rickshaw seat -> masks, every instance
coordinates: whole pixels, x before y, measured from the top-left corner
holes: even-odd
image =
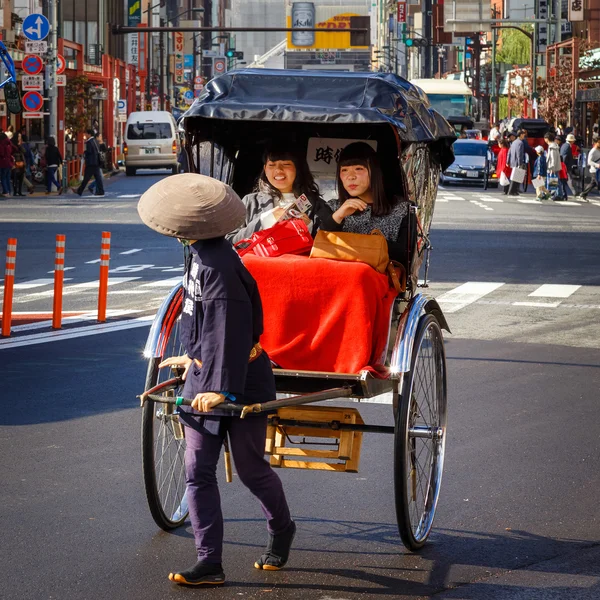
[[[288,255],[276,258],[268,258],[247,255],[242,259],[257,282],[263,305],[264,327],[261,343],[274,363],[285,369],[339,373],[358,373],[365,368],[379,365],[386,349],[390,328],[390,316],[396,293],[390,286],[387,275],[381,274],[366,264]]]

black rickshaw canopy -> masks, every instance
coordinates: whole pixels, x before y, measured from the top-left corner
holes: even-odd
[[[354,124],[390,124],[396,128],[402,142],[435,142],[445,138],[455,140],[454,131],[445,119],[431,107],[425,93],[405,79],[389,73],[304,71],[298,70],[241,69],[229,72],[211,80],[184,116],[226,120],[271,121],[293,123]]]

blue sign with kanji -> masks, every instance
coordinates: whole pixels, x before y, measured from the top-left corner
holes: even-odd
[[[39,92],[35,91],[28,91],[23,97],[22,102],[25,110],[29,111],[36,112],[40,111],[43,106],[44,99]]]
[[[24,20],[22,26],[22,31],[26,38],[33,41],[40,41],[45,39],[49,35],[50,29],[50,25],[48,20],[43,14],[35,13],[27,16]]]

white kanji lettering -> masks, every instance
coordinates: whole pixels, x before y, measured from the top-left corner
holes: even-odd
[[[195,301],[201,301],[202,299],[202,291],[200,283],[197,279],[195,282],[195,287],[193,295]]]
[[[188,298],[185,301],[183,309],[183,312],[188,315],[192,317],[193,313],[194,304],[192,300]]]
[[[196,279],[199,270],[199,266],[197,263],[193,263],[191,267],[191,277],[195,279]]]

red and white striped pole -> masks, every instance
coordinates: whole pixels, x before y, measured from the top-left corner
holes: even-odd
[[[98,322],[106,322],[107,295],[108,291],[108,276],[110,256],[110,248],[111,236],[110,232],[103,232],[101,246],[100,269],[99,294],[98,299]]]
[[[13,296],[13,292],[16,260],[17,238],[9,238],[7,246],[4,286],[3,308],[2,317],[2,335],[6,337],[10,337],[11,329]]]
[[[63,292],[64,272],[65,250],[65,235],[57,234],[56,239],[55,264],[54,273],[54,293],[53,306],[52,329],[60,329],[62,320]]]

